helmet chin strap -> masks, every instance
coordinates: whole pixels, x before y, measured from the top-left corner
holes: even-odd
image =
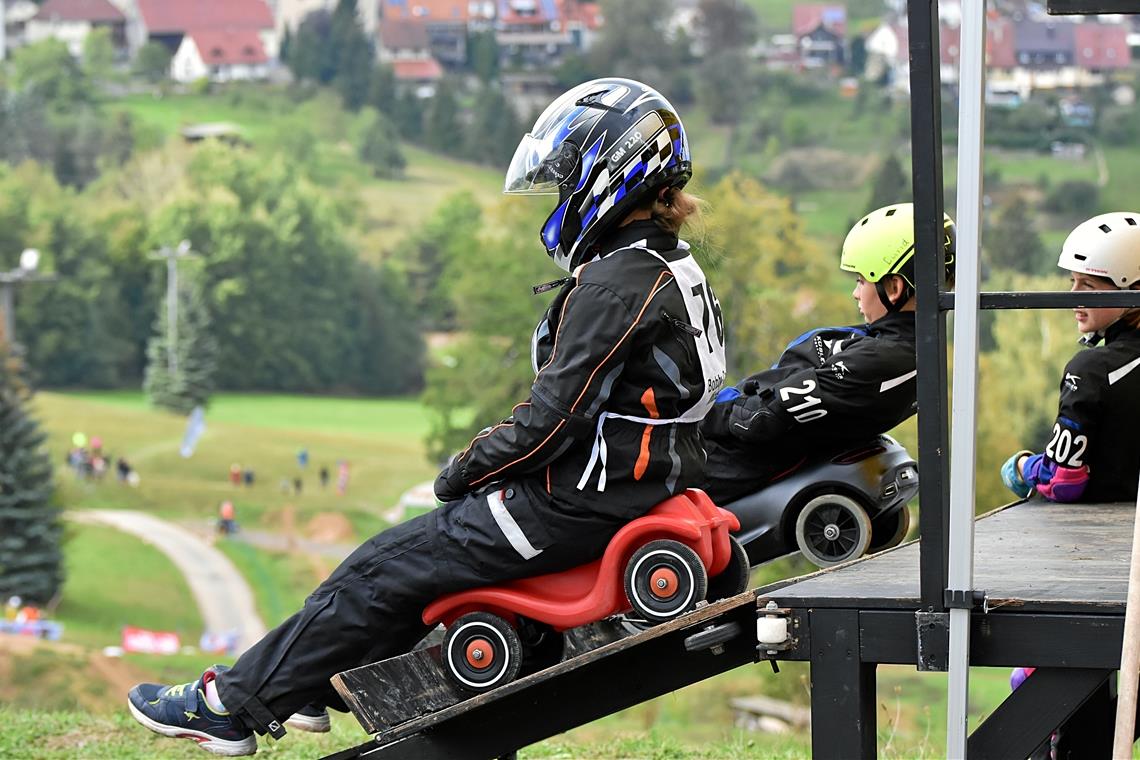
[[[900,297],[897,302],[892,302],[886,291],[884,284],[885,277],[875,282],[876,292],[883,306],[887,309],[888,313],[894,313],[902,309],[912,297],[913,293],[909,286],[904,286],[903,294]]]

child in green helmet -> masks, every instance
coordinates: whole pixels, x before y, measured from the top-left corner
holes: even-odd
[[[781,473],[794,468],[806,458],[838,450],[893,428],[916,411],[916,391],[914,255],[914,211],[910,202],[877,209],[857,222],[844,240],[840,268],[857,276],[852,294],[866,323],[852,326],[815,328],[794,339],[774,365],[721,392],[716,403],[702,424],[708,455],[704,488],[717,504],[730,508],[732,502],[761,488]],[[945,220],[944,255],[948,281],[954,279],[955,227],[949,216]]]

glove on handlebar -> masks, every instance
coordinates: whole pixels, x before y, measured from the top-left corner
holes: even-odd
[[[1031,495],[1034,489],[1025,481],[1018,467],[1019,460],[1027,456],[1032,456],[1032,451],[1023,450],[1013,454],[1002,466],[1000,471],[1003,484],[1018,498],[1026,498]]]

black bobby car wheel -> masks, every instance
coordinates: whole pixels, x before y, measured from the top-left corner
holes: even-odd
[[[671,540],[654,540],[640,547],[627,562],[625,573],[625,589],[627,597],[636,615],[651,624],[664,622],[695,608],[696,604],[705,598],[708,582],[706,569],[694,550],[682,543]]]
[[[711,602],[735,596],[748,590],[750,577],[750,563],[745,549],[735,536],[729,536],[731,557],[728,564],[721,573],[709,579],[708,584],[707,599]]]
[[[795,528],[797,544],[804,556],[819,567],[827,567],[862,556],[867,550],[871,539],[871,522],[864,508],[852,498],[841,494],[827,493],[815,497],[804,506],[797,519]]]
[[[474,612],[461,617],[448,627],[442,646],[447,675],[462,689],[469,692],[480,693],[509,682],[518,675],[522,660],[522,648],[518,634],[506,620],[494,614],[483,612]]]

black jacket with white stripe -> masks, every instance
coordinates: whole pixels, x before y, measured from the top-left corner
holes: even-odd
[[[679,417],[700,399],[706,385],[694,340],[719,339],[714,330],[693,329],[684,300],[669,268],[649,252],[628,246],[640,243],[672,262],[685,258],[690,252],[651,221],[631,223],[607,236],[602,247],[613,252],[579,267],[559,291],[533,335],[532,358],[537,373],[528,399],[515,407],[510,417],[479,435],[439,476],[434,490],[444,502],[499,481],[522,485],[532,496],[578,511],[598,512],[621,518],[637,517],[662,500],[701,482],[704,457],[698,422],[646,425],[616,417],[604,422],[605,488],[599,491],[600,463],[594,462],[600,414],[605,413],[666,420]]]
[[[708,451],[706,490],[717,503],[725,504],[759,489],[777,475],[797,465],[806,457],[834,452],[887,431],[916,413],[916,369],[914,312],[890,313],[868,325],[817,328],[793,339],[774,366],[747,378],[736,385],[739,395],[732,399],[733,392],[724,390],[702,425]]]

